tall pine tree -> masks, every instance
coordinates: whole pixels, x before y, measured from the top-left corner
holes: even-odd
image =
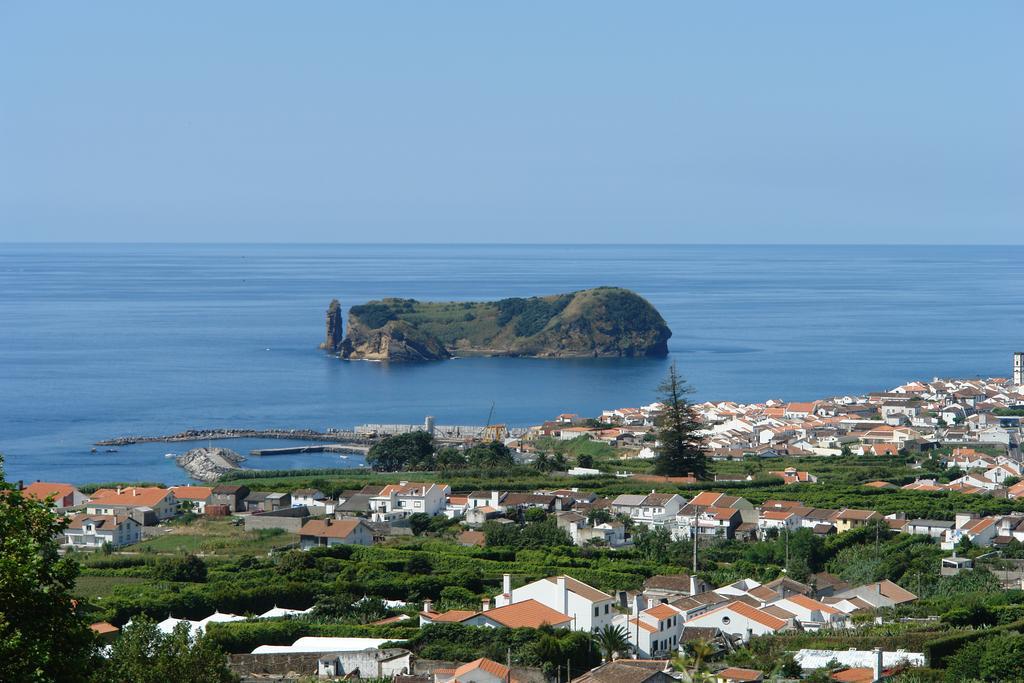
[[[656,421],[658,446],[654,464],[654,473],[669,476],[686,476],[691,473],[702,480],[708,473],[703,437],[700,433],[703,427],[693,407],[685,397],[693,391],[679,375],[674,362],[666,378],[658,388],[659,400],[664,406]]]

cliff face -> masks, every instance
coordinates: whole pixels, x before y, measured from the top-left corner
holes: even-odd
[[[352,307],[349,312],[348,334],[340,345],[340,357],[356,360],[419,361],[473,355],[547,357],[610,357],[665,356],[671,332],[653,305],[632,291],[618,288],[603,287],[566,294],[528,298],[515,298],[489,302],[423,302],[407,299],[386,299]],[[322,346],[327,349],[332,338],[330,325],[327,340]]]
[[[340,303],[336,298],[330,303],[326,313],[326,333],[325,340],[319,347],[333,353],[337,352],[341,347],[343,339],[343,326]]]

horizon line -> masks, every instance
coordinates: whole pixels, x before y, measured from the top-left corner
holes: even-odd
[[[654,247],[677,246],[704,247],[781,247],[805,246],[810,247],[977,247],[1024,247],[1024,242],[977,242],[971,243],[939,242],[786,242],[555,242],[535,242],[521,241],[511,242],[485,241],[475,242],[453,241],[421,242],[320,241],[178,241],[144,240],[125,241],[119,240],[48,240],[42,241],[20,240],[0,240],[0,245],[11,246],[57,246],[61,245],[78,246],[131,245],[170,246],[390,246],[544,246],[585,248],[600,247]]]

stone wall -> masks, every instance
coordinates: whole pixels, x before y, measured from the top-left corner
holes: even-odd
[[[261,529],[282,529],[288,532],[297,534],[309,516],[308,509],[304,507],[292,508],[257,514],[251,514],[245,517],[243,528],[247,531]]]

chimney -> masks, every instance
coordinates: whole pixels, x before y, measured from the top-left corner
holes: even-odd
[[[637,616],[640,612],[646,609],[646,599],[642,593],[636,593],[633,598],[632,612],[633,616]]]
[[[556,578],[556,609],[564,615],[568,615],[568,588],[566,584],[566,575],[561,575]]]
[[[882,680],[883,666],[883,650],[879,647],[874,647],[873,652],[872,679],[872,683],[875,683]]]
[[[697,595],[697,584],[696,577],[691,574],[689,581],[689,591],[691,596]]]
[[[745,631],[743,635],[743,643],[748,644],[752,637],[752,628],[748,627]]]
[[[488,597],[484,597],[482,601],[482,606],[481,611],[484,612],[488,611],[490,608],[490,600]]]
[[[328,519],[325,519],[325,526],[330,527],[332,523],[332,521],[330,518],[326,518]]]
[[[511,574],[505,573],[503,576],[503,593],[505,597],[511,598],[512,589],[511,582]]]
[[[500,493],[497,491],[491,491],[490,502],[489,504],[493,507],[497,508],[500,503]]]
[[[116,489],[116,492],[119,496],[122,492],[122,487],[118,486]]]
[[[433,612],[433,604],[431,599],[425,599],[423,605],[423,611],[428,614]]]

